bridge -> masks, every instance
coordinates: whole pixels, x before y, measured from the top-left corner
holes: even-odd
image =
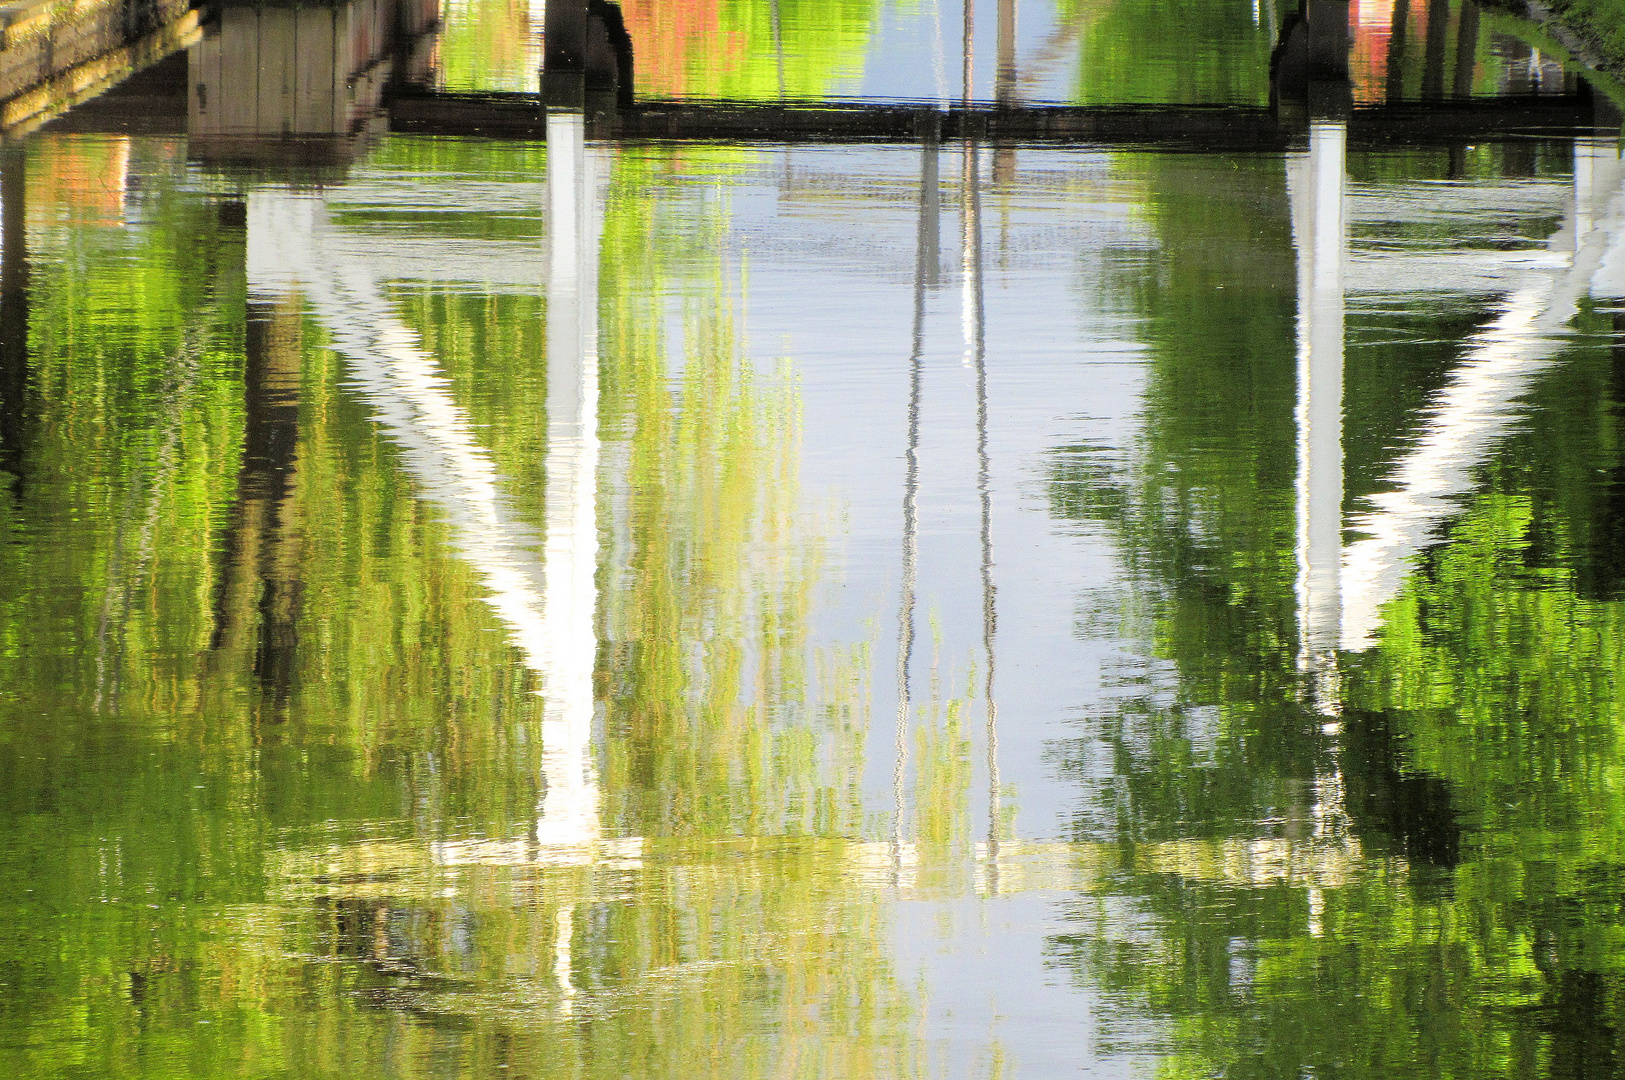
[[[1568,93],[1477,97],[1433,93],[1424,100],[1351,103],[1346,0],[1312,0],[1282,29],[1272,66],[1273,102],[1267,107],[1094,107],[1020,103],[1003,67],[993,100],[894,102],[819,100],[738,101],[652,100],[633,94],[636,47],[610,0],[557,0],[547,5],[544,66],[536,94],[450,92],[433,86],[433,46],[440,28],[439,0],[332,0],[314,5],[240,4],[232,0],[199,9],[170,9],[178,0],[143,0],[143,18],[126,17],[93,41],[61,20],[26,36],[5,29],[0,50],[0,131],[14,138],[48,121],[65,130],[186,134],[200,157],[230,160],[261,151],[314,164],[343,164],[363,145],[389,131],[545,141],[549,108],[582,112],[592,140],[804,143],[975,139],[986,144],[1140,145],[1179,150],[1302,150],[1310,116],[1340,118],[1352,145],[1448,145],[1617,131],[1622,117],[1614,100],[1582,80]],[[1464,25],[1454,44],[1458,54],[1474,49],[1477,34]],[[35,11],[41,0],[0,5],[0,25],[11,9]],[[52,36],[77,35],[77,52]],[[1009,49],[1001,8],[1001,56]],[[271,151],[262,144],[268,135],[283,140]],[[1443,54],[1429,67],[1447,68]]]

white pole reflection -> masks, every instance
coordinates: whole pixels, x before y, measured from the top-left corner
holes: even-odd
[[[898,709],[895,732],[893,790],[892,885],[901,889],[913,853],[905,842],[905,787],[907,760],[907,732],[912,709],[910,670],[914,645],[918,549],[918,506],[925,305],[926,287],[936,285],[939,254],[939,153],[935,118],[927,125],[922,154],[909,378],[897,656]]]
[[[1298,253],[1298,322],[1296,534],[1299,667],[1313,682],[1316,706],[1326,713],[1336,713],[1338,700],[1336,658],[1341,610],[1339,582],[1343,488],[1344,265],[1346,258],[1345,174],[1346,130],[1342,123],[1318,122],[1311,125],[1308,156],[1288,163],[1294,238]]]
[[[1338,762],[1340,696],[1336,652],[1341,614],[1339,582],[1343,489],[1344,271],[1347,254],[1346,191],[1346,126],[1340,122],[1312,122],[1307,156],[1288,162],[1288,180],[1294,240],[1298,255],[1296,549],[1299,670],[1308,678],[1312,706],[1327,719],[1321,732],[1329,741],[1312,782],[1312,847],[1340,844],[1347,832],[1343,779]],[[1316,883],[1308,891],[1309,932],[1316,937],[1323,932],[1324,896]]]
[[[544,789],[536,829],[538,843],[551,846],[585,846],[599,836],[598,792],[591,751],[594,708],[592,679],[596,655],[596,475],[599,452],[597,429],[597,275],[599,230],[596,169],[585,145],[582,114],[550,113],[547,120],[547,175],[550,245],[547,296],[547,455],[546,459],[542,674],[544,679],[543,760]]]

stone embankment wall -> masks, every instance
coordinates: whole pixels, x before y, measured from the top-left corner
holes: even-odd
[[[188,0],[14,0],[0,5],[0,131],[11,133],[54,116],[140,68],[196,40],[198,22]]]
[[[1549,39],[1541,48],[1560,56],[1568,66],[1581,65],[1594,73],[1605,73],[1609,78],[1591,81],[1625,107],[1625,84],[1619,80],[1625,73],[1625,0],[1480,0],[1486,8],[1508,12],[1538,25]]]

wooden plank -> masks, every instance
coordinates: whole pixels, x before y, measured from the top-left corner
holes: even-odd
[[[217,84],[220,101],[216,113],[219,124],[214,133],[225,134],[250,133],[258,131],[258,53],[259,13],[253,8],[226,7],[221,13],[219,31],[221,76]]]
[[[297,26],[295,42],[295,61],[297,96],[294,131],[301,133],[330,133],[335,131],[336,102],[333,65],[334,49],[334,10],[322,7],[296,8]]]
[[[287,134],[295,130],[294,56],[295,48],[295,10],[282,7],[264,7],[259,10],[257,42],[257,103],[255,133],[269,135]]]
[[[190,51],[188,67],[189,89],[187,100],[187,130],[200,134],[219,134],[222,130],[220,113],[221,105],[221,51],[219,35],[205,35]]]

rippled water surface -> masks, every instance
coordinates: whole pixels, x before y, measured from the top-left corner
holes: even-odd
[[[1367,7],[1353,9],[1352,102],[1499,101],[1459,137],[1388,139],[1369,113],[1296,120],[1281,146],[1180,153],[1096,143],[625,141],[579,115],[550,114],[542,141],[393,133],[384,107],[315,137],[264,97],[282,9],[254,9],[261,97],[231,90],[248,8],[105,102],[0,149],[0,1075],[24,1077],[1602,1077],[1616,1074],[1625,1005],[1625,170],[1605,107],[1596,125],[1505,137],[1502,118],[1544,99],[1594,106],[1536,30],[1459,2]],[[869,97],[924,102],[965,97],[962,11],[919,5],[627,2],[643,99]],[[970,97],[1007,103],[1232,105],[1260,124],[1286,11],[1268,4],[986,2],[974,15]],[[535,91],[541,7],[456,0],[408,69],[430,91]],[[352,77],[350,102],[386,101],[391,82]]]

